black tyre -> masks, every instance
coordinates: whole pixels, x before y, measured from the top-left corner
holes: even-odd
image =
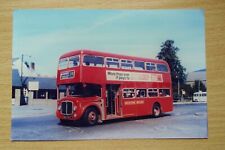
[[[156,103],[153,105],[152,112],[153,117],[158,118],[156,117],[160,117],[161,113],[161,108],[159,104],[157,103]]]
[[[85,112],[83,118],[83,123],[84,121],[85,125],[92,126],[97,124],[98,120],[98,113],[96,109],[94,108],[88,108]]]

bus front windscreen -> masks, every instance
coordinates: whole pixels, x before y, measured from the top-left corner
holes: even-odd
[[[68,68],[70,68],[74,67],[79,66],[80,58],[79,60],[79,55],[75,55],[77,56],[66,57],[68,58],[62,58],[59,60],[58,69],[60,70]]]
[[[59,90],[65,92],[65,95],[69,96],[78,97],[88,97],[99,96],[100,98],[101,94],[101,89],[100,85],[94,84],[89,84],[75,83],[77,84],[61,85],[59,86]]]

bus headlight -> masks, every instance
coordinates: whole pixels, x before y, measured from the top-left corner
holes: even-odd
[[[59,105],[57,109],[59,112],[61,109],[61,105]]]
[[[73,111],[76,111],[77,110],[77,106],[75,104],[73,107]]]

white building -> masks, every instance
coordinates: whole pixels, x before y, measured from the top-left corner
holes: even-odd
[[[16,58],[17,59],[13,59],[12,68],[12,95],[13,103],[17,105],[20,105],[20,99],[22,87],[22,81],[24,85],[24,88],[28,89],[28,97],[29,101],[45,99],[56,99],[57,94],[56,87],[56,79],[55,77],[51,77],[38,74],[35,72],[35,68],[34,63],[29,64],[26,62],[23,63],[23,66],[20,65],[22,64],[20,59]],[[29,90],[28,87],[29,82],[36,82],[38,85],[38,90]],[[21,71],[23,76],[21,79]]]
[[[198,71],[191,72],[187,74],[186,84],[188,84],[192,86],[193,86],[194,82],[197,80],[203,81],[201,82],[206,85],[206,69],[202,69],[200,70],[196,70]]]

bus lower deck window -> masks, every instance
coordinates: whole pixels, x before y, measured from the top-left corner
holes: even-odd
[[[148,89],[148,96],[151,97],[157,97],[158,96],[158,92],[157,89]]]
[[[135,94],[134,89],[123,89],[123,97],[126,98],[134,98],[135,96]]]
[[[170,90],[168,89],[159,89],[159,96],[165,97],[169,97],[170,95]]]
[[[136,89],[136,97],[146,97],[146,89]]]

